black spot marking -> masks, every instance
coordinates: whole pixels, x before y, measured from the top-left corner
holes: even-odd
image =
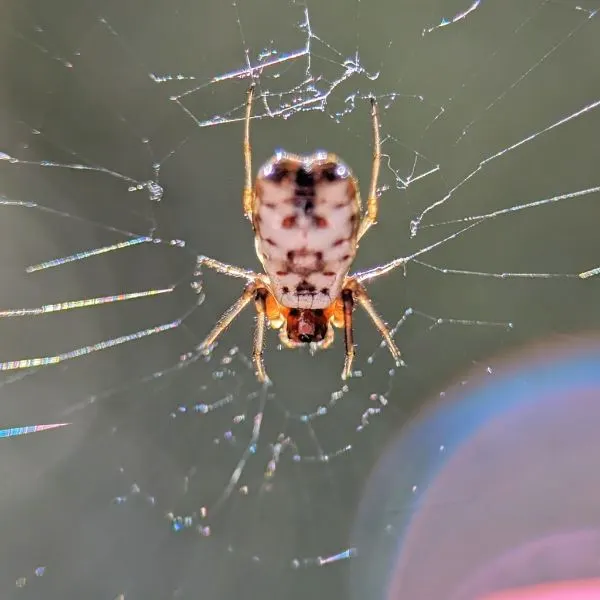
[[[324,287],[324,288],[321,289],[320,293],[328,296],[329,294],[329,288]]]
[[[323,179],[329,182],[337,181],[339,177],[336,171],[337,167],[338,166],[334,163],[327,165],[323,167],[322,174],[321,174]]]
[[[357,215],[356,214],[352,214],[349,218],[348,221],[353,227],[357,219]]]
[[[291,250],[287,252],[287,260],[289,261],[293,261],[295,256],[295,251],[293,250]]]
[[[289,287],[285,286],[282,287],[282,291],[284,294],[288,294],[289,292]]]
[[[323,252],[321,251],[316,251],[315,253],[315,257],[317,261],[322,261],[323,257]]]
[[[296,292],[299,294],[311,294],[315,293],[316,289],[316,287],[306,281],[301,281],[296,287]]]
[[[301,188],[296,188],[295,194],[288,202],[292,204],[296,208],[302,211],[305,215],[309,216],[313,213],[315,206],[314,195],[310,194],[310,195],[301,193]]]
[[[267,176],[265,176],[265,179],[271,181],[275,183],[282,183],[283,179],[287,177],[289,173],[288,169],[283,164],[279,163],[274,163],[272,172]]]
[[[295,190],[295,195],[301,197],[314,197],[315,195],[315,188],[313,187],[308,187],[296,186],[294,192]]]
[[[309,172],[302,168],[299,168],[296,173],[296,185],[302,187],[314,187],[314,178],[313,174]]]

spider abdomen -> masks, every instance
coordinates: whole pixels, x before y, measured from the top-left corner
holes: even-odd
[[[330,305],[340,293],[344,278],[356,253],[356,241],[359,219],[359,203],[356,182],[348,169],[334,155],[323,153],[302,157],[282,153],[274,156],[260,171],[256,181],[253,217],[256,251],[270,280],[273,292],[279,303],[290,308],[321,309]]]

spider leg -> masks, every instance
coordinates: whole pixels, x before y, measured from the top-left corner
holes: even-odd
[[[357,237],[359,241],[367,231],[376,221],[378,209],[377,187],[381,160],[381,143],[379,129],[379,122],[377,105],[375,100],[372,96],[371,101],[371,112],[373,132],[373,158],[370,187],[367,202],[367,208],[366,213],[361,221]]]
[[[395,343],[387,326],[375,309],[364,287],[359,283],[354,276],[348,282],[348,287],[353,290],[355,298],[361,306],[367,313],[383,338],[397,365],[401,365],[401,353]]]
[[[244,131],[243,152],[245,176],[243,194],[243,210],[246,217],[250,220],[252,219],[253,198],[252,183],[252,175],[250,133],[250,125],[252,104],[255,86],[253,83],[247,91],[246,104],[246,108],[244,124]]]
[[[200,268],[204,265],[218,272],[229,276],[243,278],[247,279],[249,281],[254,281],[258,278],[257,274],[252,271],[224,263],[214,259],[204,256],[197,256],[197,268]]]
[[[401,355],[400,351],[396,345],[388,328],[375,309],[364,288],[357,291],[357,299],[359,303],[369,316],[384,339],[389,350],[398,365],[401,361]]]
[[[349,279],[359,283],[370,281],[388,273],[393,270],[399,267],[405,267],[409,262],[422,255],[428,253],[445,244],[449,241],[463,234],[468,230],[480,224],[482,220],[478,220],[459,230],[407,256],[397,258],[387,263],[368,270],[352,274]]]
[[[353,336],[352,318],[354,305],[353,293],[351,289],[344,289],[341,293],[343,305],[343,316],[345,340],[345,357],[344,366],[342,374],[342,379],[346,379],[350,377],[352,372],[352,365],[354,360],[355,352]]]
[[[266,300],[268,293],[266,289],[261,288],[256,291],[255,298],[255,305],[257,313],[257,317],[253,347],[253,360],[255,365],[257,378],[261,383],[270,382],[266,373],[264,365],[263,356],[264,339],[266,322]]]
[[[244,290],[242,295],[222,316],[212,330],[200,345],[198,349],[202,353],[207,354],[220,334],[223,333],[232,322],[241,312],[252,299],[255,295],[258,287],[256,283],[250,283]]]
[[[409,262],[410,258],[402,257],[379,266],[363,271],[352,274],[352,279],[359,283],[362,283],[367,281],[371,281],[381,276],[386,274],[396,268],[405,266]]]

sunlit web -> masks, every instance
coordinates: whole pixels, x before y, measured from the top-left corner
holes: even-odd
[[[492,311],[490,279],[501,279],[507,291],[516,279],[522,289],[552,279],[558,286],[595,284],[600,256],[570,257],[566,232],[552,233],[502,262],[502,251],[532,221],[543,227],[544,211],[569,203],[574,216],[599,195],[600,181],[586,170],[591,160],[571,138],[597,125],[600,89],[582,81],[583,91],[567,81],[559,102],[543,112],[530,108],[528,93],[543,101],[539,77],[576,44],[599,51],[597,7],[593,4],[540,0],[524,4],[500,25],[479,57],[462,57],[462,67],[443,63],[456,44],[493,26],[496,7],[478,1],[422,24],[407,41],[389,37],[367,46],[375,32],[361,29],[367,14],[364,5],[348,10],[354,37],[335,36],[326,17],[292,1],[282,12],[286,30],[251,27],[259,7],[235,6],[219,18],[234,31],[235,49],[214,60],[181,48],[164,69],[150,33],[138,37],[126,14],[83,12],[85,37],[56,43],[57,24],[41,15],[23,14],[9,36],[33,72],[45,76],[45,110],[12,107],[0,157],[5,271],[16,283],[3,289],[1,317],[4,330],[1,363],[3,393],[14,400],[36,389],[35,402],[45,401],[35,382],[59,387],[61,398],[40,409],[54,426],[1,421],[0,438],[57,427],[77,428],[105,405],[131,406],[108,429],[124,456],[107,458],[106,467],[119,475],[113,494],[104,499],[117,510],[145,506],[175,532],[192,532],[258,564],[277,561],[294,568],[318,566],[350,558],[358,552],[340,520],[337,538],[321,539],[318,525],[336,519],[336,503],[344,499],[342,471],[363,454],[357,446],[389,411],[408,415],[410,380],[424,380],[433,367],[416,361],[417,349],[437,344],[434,332],[447,330],[461,340],[484,331],[486,348],[500,348],[522,325],[513,314]],[[248,320],[234,327],[208,358],[197,353],[198,344],[236,292],[220,279],[197,268],[198,257],[205,254],[250,267],[251,238],[242,256],[227,248],[244,226],[241,210],[241,139],[245,89],[253,81],[258,85],[252,131],[256,165],[274,149],[267,144],[305,136],[296,127],[312,129],[305,142],[328,147],[327,131],[347,141],[338,151],[367,180],[370,147],[367,98],[374,94],[381,108],[384,161],[380,191],[383,217],[360,249],[360,267],[388,263],[395,268],[381,288],[381,306],[405,358],[405,368],[395,368],[373,334],[362,333],[355,376],[348,384],[340,384],[341,349],[328,351],[329,386],[302,394],[303,404],[288,401],[295,362],[317,360],[299,352],[281,359],[270,336],[266,363],[288,360],[286,370],[270,369],[275,386],[262,389],[254,378],[249,353],[252,331]],[[413,272],[440,287],[458,275],[466,289],[474,279],[476,289],[433,310],[427,298],[409,304],[397,291],[410,285]],[[545,186],[530,184],[543,165],[528,164],[534,155],[562,151],[571,154],[559,183],[550,172]],[[133,430],[144,423],[151,439],[138,461],[126,456]],[[66,87],[76,109],[69,132],[56,125],[64,108],[55,100]],[[182,15],[166,7],[154,34],[183,26]],[[227,204],[227,230],[215,237],[211,204]],[[544,256],[549,238],[566,247],[560,265]],[[278,552],[263,540],[295,534],[296,543]],[[225,162],[222,172],[201,170],[213,151]],[[315,505],[315,488],[325,486],[331,491],[331,503]],[[581,53],[580,73],[598,64]],[[154,478],[143,466],[147,462],[165,469]],[[545,30],[545,21],[560,15],[561,26]],[[485,136],[503,121],[503,135]],[[519,118],[507,121],[517,106],[524,106]],[[490,189],[490,181],[504,181],[504,189]],[[467,265],[460,262],[475,244]],[[445,78],[435,73],[444,64]],[[510,70],[498,66],[512,60]]]

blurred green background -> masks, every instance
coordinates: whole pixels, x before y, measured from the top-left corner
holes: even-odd
[[[0,10],[0,150],[18,160],[0,162],[0,191],[3,201],[35,202],[45,208],[0,205],[1,307],[7,309],[175,286],[173,294],[50,315],[0,319],[0,361],[55,355],[185,318],[179,327],[33,372],[7,371],[2,381],[1,427],[71,421],[66,429],[1,442],[1,588],[3,598],[183,598],[348,597],[347,581],[351,560],[319,568],[316,559],[352,547],[351,528],[365,479],[388,442],[416,412],[454,383],[482,373],[500,356],[525,345],[593,332],[598,325],[599,281],[564,277],[494,277],[443,273],[412,262],[369,288],[379,311],[391,325],[414,309],[395,335],[407,366],[390,375],[390,356],[378,349],[379,337],[363,315],[356,315],[357,367],[363,373],[331,407],[331,395],[341,388],[342,339],[327,353],[279,352],[274,333],[267,340],[266,363],[275,385],[266,401],[258,446],[230,497],[220,496],[249,442],[261,399],[250,368],[239,356],[219,367],[218,360],[231,347],[250,353],[254,317],[249,309],[224,336],[212,362],[176,368],[181,356],[192,351],[241,290],[240,282],[207,272],[202,277],[205,302],[196,307],[194,256],[198,253],[257,270],[251,227],[241,213],[243,105],[250,63],[259,89],[252,129],[255,169],[279,147],[302,154],[322,147],[337,153],[356,171],[366,195],[372,150],[367,95],[378,97],[384,153],[379,222],[362,242],[355,266],[362,269],[412,253],[465,227],[471,218],[599,186],[597,165],[600,37],[593,3],[530,1],[485,2],[451,25],[424,32],[470,7],[468,2],[256,2],[4,2]],[[598,265],[598,193],[572,197],[491,218],[421,258],[437,267],[486,273],[575,274]],[[28,275],[27,266],[129,239],[147,234],[168,243],[147,243]],[[165,513],[200,515],[202,506],[219,509],[208,539],[190,529],[174,534]],[[291,438],[272,483],[262,477],[280,433]],[[389,404],[360,434],[356,430],[374,395],[384,395]],[[164,191],[161,202],[152,202],[143,182],[157,179]],[[329,413],[305,424],[297,416],[328,405]],[[203,416],[193,405],[220,401],[222,407]],[[410,238],[410,222],[426,211],[417,235]],[[292,462],[293,453],[316,460]],[[294,558],[306,568],[292,569]]]

